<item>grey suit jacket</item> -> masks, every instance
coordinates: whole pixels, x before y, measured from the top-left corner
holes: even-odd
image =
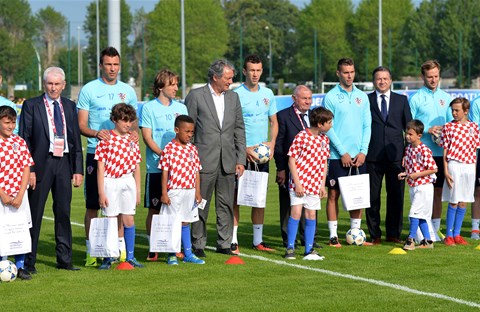
[[[200,160],[202,167],[202,173],[211,173],[216,171],[220,162],[223,169],[227,174],[234,174],[236,164],[246,164],[246,147],[245,128],[240,101],[237,93],[230,91],[225,92],[225,106],[223,124],[221,128],[212,96],[208,84],[206,86],[190,91],[185,101],[189,115],[195,122],[195,128],[194,143],[198,150]]]

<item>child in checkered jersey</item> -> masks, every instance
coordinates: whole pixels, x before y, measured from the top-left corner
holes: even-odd
[[[288,153],[289,159],[288,163],[290,171],[289,191],[291,206],[291,211],[287,227],[288,241],[285,255],[285,259],[295,259],[295,238],[297,234],[298,227],[303,208],[305,208],[305,247],[304,260],[322,260],[325,258],[319,255],[313,248],[313,244],[316,225],[316,211],[321,209],[320,200],[326,196],[325,184],[327,171],[327,164],[330,154],[329,139],[326,134],[332,126],[333,114],[331,111],[323,107],[317,107],[310,112],[309,117],[311,127],[299,132],[296,136],[289,149]]]
[[[409,235],[404,245],[403,249],[408,250],[414,250],[415,246],[414,239],[419,226],[424,238],[420,244],[420,248],[433,248],[433,242],[431,239],[427,220],[431,218],[433,206],[433,200],[434,190],[433,183],[436,178],[435,174],[438,169],[432,155],[432,151],[421,141],[422,134],[424,130],[424,124],[419,120],[414,119],[407,123],[405,136],[408,143],[402,163],[406,171],[399,174],[398,179],[402,180],[407,178],[407,182],[410,187],[410,192],[411,206],[409,215],[410,225]]]
[[[204,260],[200,259],[193,254],[191,240],[190,223],[199,220],[197,204],[202,203],[202,198],[200,192],[200,170],[202,169],[196,147],[190,142],[194,133],[194,120],[187,115],[180,115],[175,119],[174,128],[176,135],[174,139],[166,145],[162,152],[159,167],[162,171],[162,177],[161,182],[162,192],[161,201],[163,205],[161,209],[165,209],[167,214],[175,214],[179,216],[182,222],[182,227],[181,238],[184,254],[183,263],[205,264]],[[170,254],[167,259],[167,264],[172,265],[177,265],[178,261],[175,254]]]
[[[468,120],[468,114],[470,107],[470,103],[468,99],[464,98],[455,98],[450,104],[454,120],[445,124],[442,130],[441,140],[440,144],[444,149],[443,163],[444,162],[445,181],[443,186],[442,201],[448,201],[448,207],[446,219],[446,232],[445,245],[452,246],[457,244],[464,245],[468,244],[460,234],[461,228],[466,210],[466,203],[474,201],[475,178],[476,164],[476,153],[480,145],[479,129],[477,124]]]
[[[110,140],[101,140],[97,145],[94,158],[97,162],[97,176],[99,196],[99,204],[103,214],[108,217],[118,217],[119,226],[122,222],[125,228],[122,234],[120,225],[119,227],[119,242],[125,239],[126,261],[133,267],[141,268],[144,266],[136,260],[134,256],[135,234],[135,225],[134,218],[136,210],[136,205],[140,204],[140,168],[141,156],[138,142],[135,142],[130,139],[131,129],[137,118],[135,108],[124,103],[113,105],[111,112],[110,118],[116,127],[110,131]],[[109,269],[114,259],[112,258],[104,258],[103,262],[99,269]]]
[[[12,133],[15,131],[17,116],[15,110],[8,106],[0,106],[0,158],[2,165],[0,169],[0,219],[8,220],[12,214],[16,214],[29,227],[31,227],[31,217],[28,196],[26,192],[29,180],[30,168],[34,163],[24,139]],[[16,254],[15,260],[18,271],[18,278],[24,280],[29,280],[32,278],[29,272],[24,269],[24,264],[25,254]],[[4,254],[0,254],[0,260],[3,260],[1,256],[5,258],[10,255]]]

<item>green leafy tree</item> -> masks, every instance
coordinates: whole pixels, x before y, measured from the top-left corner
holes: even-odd
[[[38,11],[36,17],[38,21],[39,31],[38,40],[41,44],[40,50],[42,57],[42,64],[44,68],[59,64],[54,60],[58,52],[59,44],[63,41],[63,37],[67,31],[67,18],[50,6],[47,6],[47,7]]]
[[[84,31],[88,34],[88,45],[86,51],[90,70],[89,75],[85,78],[90,79],[96,76],[97,69],[99,64],[96,51],[96,1],[92,1],[87,8],[87,16],[83,26]],[[132,16],[130,12],[130,8],[127,4],[125,0],[121,0],[120,5],[120,17],[121,23],[120,27],[121,33],[121,51],[119,51],[122,58],[122,79],[124,80],[128,77],[130,70],[129,62],[126,61],[131,53],[131,49],[128,41],[128,37],[131,33],[132,25]],[[100,44],[100,50],[102,50],[108,46],[108,0],[99,0],[99,4]]]
[[[347,39],[347,35],[350,30],[348,26],[353,14],[353,6],[351,0],[312,0],[300,13],[297,30],[298,44],[299,47],[297,53],[294,68],[295,73],[299,81],[313,81],[315,73],[314,36],[315,32],[317,35],[317,67],[318,77],[319,81],[337,81],[338,79],[335,74],[337,62],[339,58],[352,56],[352,49],[350,43]]]
[[[370,81],[373,69],[378,66],[378,33],[379,13],[378,0],[363,0],[359,5],[353,17],[350,22],[353,36],[352,46],[354,50],[354,55],[358,80]],[[403,33],[406,22],[408,18],[413,12],[414,8],[411,0],[384,0],[382,3],[382,54],[383,65],[390,67],[394,76],[399,76],[407,62],[404,57],[406,55],[403,42]]]
[[[15,81],[25,81],[28,70],[32,61],[36,59],[35,52],[32,43],[32,39],[35,33],[35,25],[30,6],[27,0],[0,0],[0,68],[7,83],[8,87],[8,95],[14,95],[14,89]],[[22,14],[20,19],[19,12]]]
[[[243,66],[243,58],[249,54],[258,54],[264,61],[264,70],[263,79],[267,77],[269,70],[269,37],[270,37],[272,48],[273,77],[280,78],[287,78],[290,72],[289,68],[295,54],[296,48],[296,38],[295,33],[298,16],[298,8],[286,0],[225,0],[223,2],[226,18],[230,21],[229,26],[230,37],[227,57],[234,62],[239,69]]]
[[[457,75],[457,87],[464,87],[471,83],[465,80],[468,76],[468,63],[473,57],[474,61],[479,55],[476,43],[478,43],[478,25],[480,13],[479,0],[467,0],[457,1],[447,0],[445,3],[444,18],[439,21],[438,26],[438,36],[440,37],[442,49],[437,52],[442,54],[441,60]]]
[[[133,19],[133,39],[132,56],[131,60],[133,65],[132,68],[132,74],[136,79],[137,85],[142,85],[142,95],[149,91],[144,78],[145,76],[145,70],[144,66],[145,62],[145,47],[144,43],[145,27],[147,20],[147,14],[142,7],[135,12]]]
[[[436,59],[445,65],[440,54],[442,47],[441,39],[438,33],[438,22],[444,19],[445,13],[444,0],[433,0],[429,1],[423,1],[416,9],[407,20],[404,35],[404,41],[410,52],[406,55],[408,60],[406,67],[406,73],[412,75],[420,75],[420,65],[426,60],[431,59]]]
[[[186,79],[188,84],[207,81],[207,69],[213,60],[224,57],[227,50],[228,37],[227,22],[219,0],[185,0],[186,71]],[[181,70],[180,8],[180,3],[176,0],[162,0],[156,6],[153,11],[148,14],[147,23],[145,27],[145,38],[147,61],[147,81],[152,82],[157,71],[162,68],[167,67],[180,74]]]

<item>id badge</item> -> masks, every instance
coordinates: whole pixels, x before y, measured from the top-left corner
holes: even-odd
[[[58,157],[63,157],[64,151],[64,137],[62,136],[55,136],[54,141],[54,143],[53,156]]]

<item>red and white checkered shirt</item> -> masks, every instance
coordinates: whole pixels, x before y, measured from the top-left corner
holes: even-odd
[[[410,143],[405,150],[405,155],[403,161],[406,172],[409,175],[416,172],[421,172],[421,171],[438,169],[436,164],[433,158],[432,152],[424,143],[420,143],[417,147],[413,147]],[[421,177],[414,180],[410,178],[407,179],[407,184],[411,187],[432,183],[435,181],[431,174],[427,176]]]
[[[440,146],[447,150],[447,161],[454,160],[462,163],[473,164],[476,162],[476,153],[478,148],[480,148],[480,132],[477,124],[473,122],[469,121],[462,123],[452,121],[445,124],[442,130],[441,141]]]
[[[94,159],[103,162],[105,167],[104,176],[110,178],[118,178],[135,171],[136,165],[141,162],[141,156],[138,143],[134,142],[130,140],[130,134],[122,137],[110,130],[110,140],[102,140],[97,144]]]
[[[302,185],[306,194],[316,195],[320,195],[320,189],[323,178],[326,174],[327,166],[327,160],[330,156],[329,139],[324,133],[317,136],[313,135],[308,128],[297,134],[289,149],[288,156],[295,158],[296,162],[296,166],[300,182]],[[295,190],[295,185],[291,176],[289,186],[291,190]]]
[[[191,189],[196,187],[196,173],[202,169],[199,158],[197,149],[193,144],[189,143],[186,145],[182,145],[173,139],[172,141],[167,144],[163,150],[159,165],[159,169],[169,172],[167,186],[168,189]]]
[[[33,166],[34,162],[29,151],[24,139],[16,135],[12,135],[6,139],[0,139],[0,188],[11,197],[15,197],[19,192],[21,185],[23,169],[28,166]]]

